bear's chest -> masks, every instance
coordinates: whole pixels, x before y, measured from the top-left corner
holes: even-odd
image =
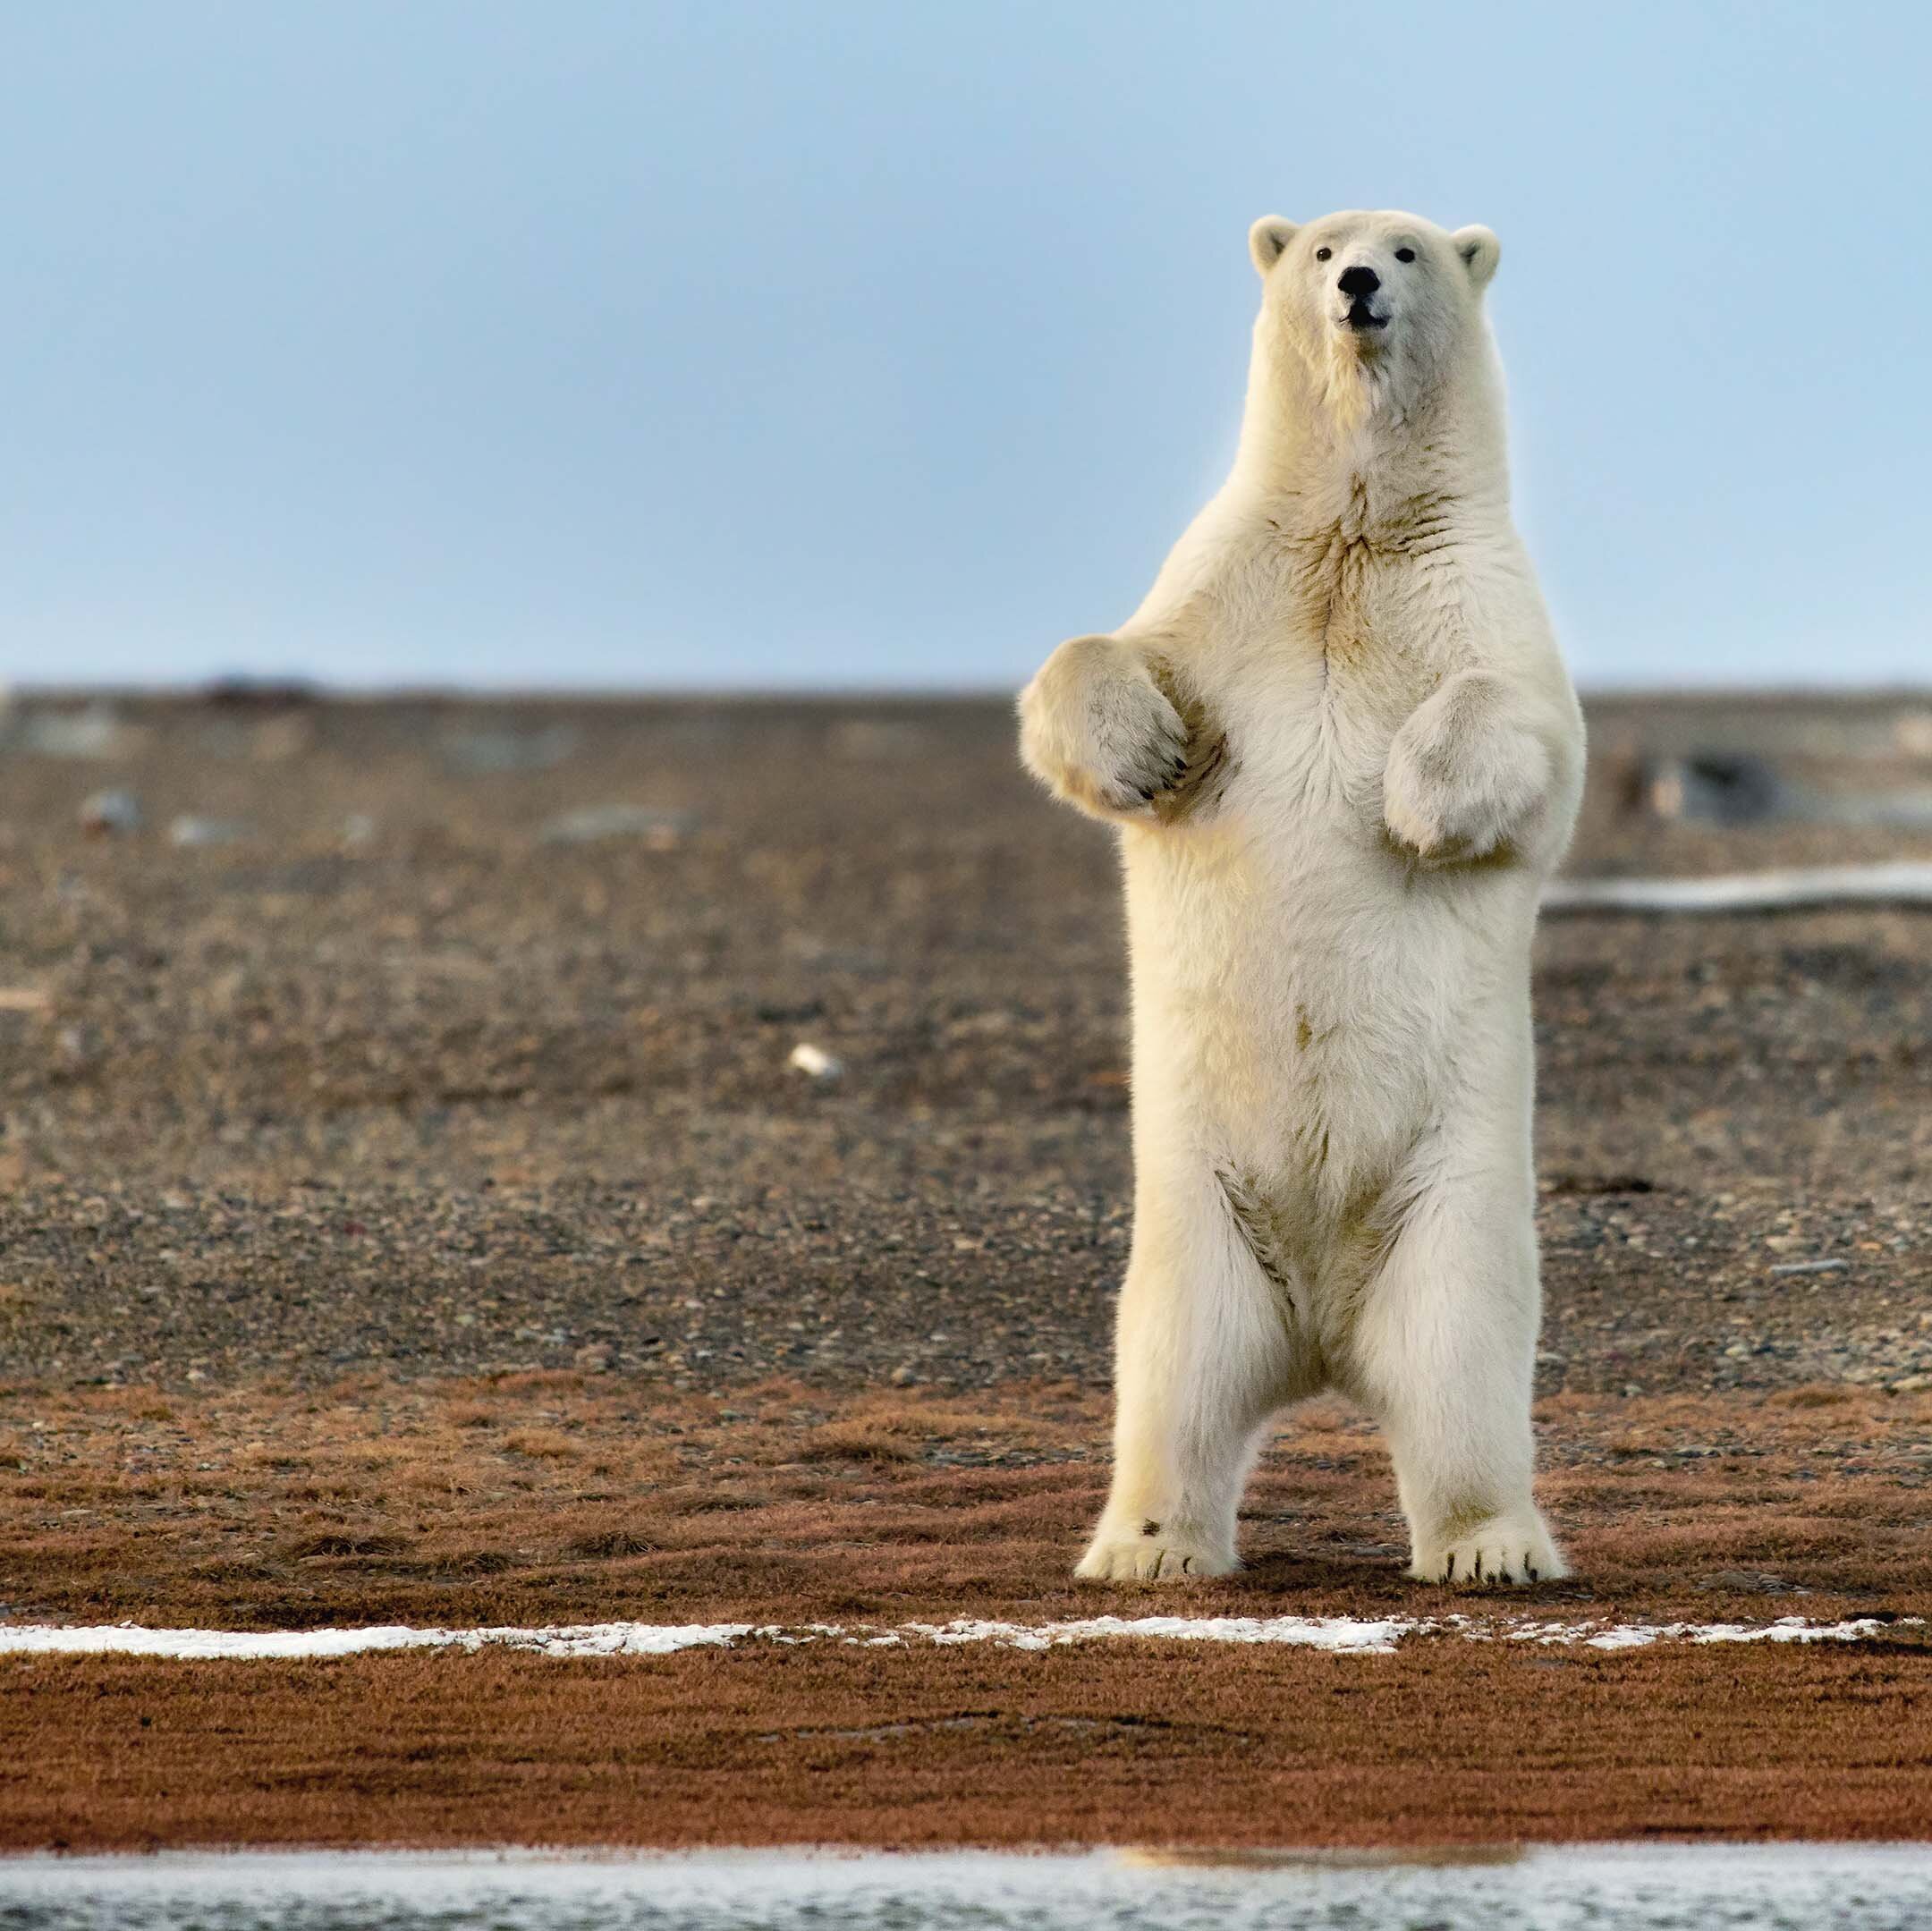
[[[1199,665],[1200,736],[1224,744],[1222,800],[1226,810],[1291,825],[1310,820],[1378,834],[1383,774],[1393,737],[1445,675],[1441,651],[1386,582],[1363,579],[1339,582],[1334,595],[1300,594],[1298,586],[1253,612],[1242,631],[1227,638]]]

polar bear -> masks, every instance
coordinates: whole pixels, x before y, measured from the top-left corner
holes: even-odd
[[[1088,1580],[1217,1576],[1236,1569],[1236,1510],[1267,1423],[1284,1405],[1333,1387],[1380,1419],[1394,1461],[1415,1579],[1458,1584],[1549,1580],[1566,1571],[1532,1496],[1531,1382],[1540,1300],[1533,1211],[1530,955],[1539,889],[1566,848],[1582,789],[1583,723],[1509,504],[1502,379],[1482,305],[1500,250],[1487,228],[1444,229],[1402,212],[1345,212],[1302,225],[1267,216],[1250,234],[1263,287],[1238,453],[1229,479],[1180,539],[1139,610],[1119,630],[1063,643],[1021,697],[1022,761],[1061,799],[1120,828],[1131,961],[1135,1219],[1117,1318],[1114,1465],[1110,1496],[1077,1573]]]

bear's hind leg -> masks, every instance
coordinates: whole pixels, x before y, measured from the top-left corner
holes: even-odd
[[[1267,1418],[1296,1393],[1297,1349],[1276,1292],[1242,1241],[1221,1187],[1205,1173],[1180,1203],[1140,1198],[1133,1253],[1117,1311],[1114,1464],[1109,1500],[1075,1574],[1087,1580],[1156,1580],[1224,1575],[1237,1569],[1236,1521],[1240,1501]]]
[[[1364,1400],[1385,1425],[1411,1537],[1411,1579],[1459,1585],[1547,1581],[1568,1572],[1533,1499],[1532,1380],[1539,1309],[1534,1232],[1527,1185],[1508,1176],[1436,1178],[1420,1193],[1364,1300],[1355,1334],[1355,1366]]]

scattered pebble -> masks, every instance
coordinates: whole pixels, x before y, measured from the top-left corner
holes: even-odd
[[[142,823],[141,809],[135,794],[127,790],[107,790],[95,792],[83,801],[79,814],[81,828],[91,836],[104,836],[128,834],[139,830]]]
[[[1769,1267],[1768,1272],[1773,1276],[1800,1275],[1848,1271],[1850,1264],[1843,1258],[1828,1258],[1776,1264]]]
[[[810,1042],[801,1042],[793,1049],[788,1059],[788,1066],[815,1080],[828,1083],[839,1080],[844,1070],[842,1061]]]
[[[441,741],[467,727],[554,726],[555,709],[325,703],[307,761],[224,766],[220,788],[196,789],[208,713],[184,703],[114,707],[142,737],[139,767],[35,760],[20,750],[21,715],[81,706],[22,702],[0,763],[0,860],[10,873],[7,985],[47,987],[47,1017],[0,1013],[16,1037],[0,1176],[6,1275],[34,1297],[0,1310],[0,1364],[11,1378],[247,1381],[269,1359],[317,1384],[369,1362],[408,1376],[571,1367],[580,1346],[614,1342],[620,1374],[723,1386],[774,1376],[877,1388],[903,1363],[923,1387],[977,1386],[1009,1375],[1102,1385],[1132,1210],[1117,881],[1080,826],[1053,815],[1015,770],[1004,706],[908,706],[928,754],[884,766],[828,757],[832,729],[872,715],[858,706],[609,705],[561,774],[468,780],[443,775]],[[1932,1195],[1924,1178],[1921,1040],[1932,1035],[1926,920],[1841,913],[1648,927],[1553,925],[1539,940],[1546,1395],[1809,1390],[1859,1416],[1932,1399],[1891,1386],[1932,1372]],[[1745,860],[1712,833],[1637,818],[1597,790],[1578,851],[1585,870],[1701,876]],[[697,807],[700,830],[668,858],[633,843],[536,843],[552,813],[612,804]],[[1750,865],[1863,860],[1893,847],[1819,828],[1754,834]],[[139,794],[146,828],[121,843],[82,841],[74,817],[83,793],[113,783]],[[192,809],[255,821],[258,846],[174,849],[167,825]],[[842,1084],[786,1061],[800,1042],[846,1059]],[[367,855],[348,849],[354,816],[381,826]],[[1844,1267],[1772,1275],[1823,1258]]]

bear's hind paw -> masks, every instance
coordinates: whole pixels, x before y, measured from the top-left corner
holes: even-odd
[[[1089,1581],[1167,1582],[1206,1580],[1234,1573],[1241,1565],[1231,1551],[1212,1549],[1203,1541],[1150,1522],[1133,1531],[1123,1532],[1105,1529],[1097,1532],[1074,1571],[1078,1579]]]

